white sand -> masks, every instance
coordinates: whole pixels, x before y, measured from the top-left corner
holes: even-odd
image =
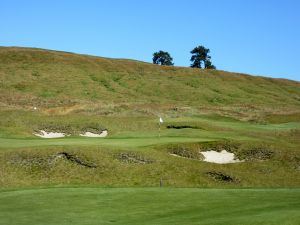
[[[33,134],[42,138],[60,138],[65,137],[65,134],[63,133],[53,132],[49,132],[49,133],[43,130],[40,130],[40,133],[35,133]]]
[[[85,132],[84,134],[80,134],[80,136],[89,137],[106,137],[108,135],[108,131],[106,130],[102,131],[100,134],[89,132]]]
[[[212,151],[208,151],[200,152],[204,156],[204,160],[203,161],[214,163],[221,164],[235,163],[242,162],[241,160],[237,159],[236,158],[235,160],[234,153],[227,152],[226,150],[222,150],[221,152]]]

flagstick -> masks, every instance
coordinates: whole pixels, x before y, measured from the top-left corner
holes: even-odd
[[[160,127],[161,123],[159,121],[159,139],[160,137]]]
[[[158,134],[159,132],[158,136],[160,139],[160,137],[161,124],[163,123],[163,120],[160,116],[159,119],[159,129]]]

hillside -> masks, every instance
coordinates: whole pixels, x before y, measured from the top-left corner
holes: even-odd
[[[111,59],[46,50],[22,48],[2,48],[0,50],[0,181],[0,187],[17,188],[41,186],[50,187],[57,185],[63,186],[140,187],[151,187],[158,186],[162,178],[164,186],[175,187],[229,187],[233,188],[250,187],[299,187],[300,155],[300,83],[294,81],[253,76],[214,70],[203,70],[187,68],[159,66],[137,61],[120,59]],[[202,152],[211,152],[220,154],[225,151],[233,159],[227,164],[206,161]],[[41,137],[42,132],[61,134],[61,138],[48,139]],[[104,138],[94,138],[82,136],[88,132],[98,135],[104,131],[108,133]],[[162,116],[165,123],[158,125],[158,116]]]
[[[141,0],[87,1],[26,1],[10,0],[0,2],[1,33],[0,38],[0,225],[300,225],[300,31],[300,1],[226,1],[145,1]]]
[[[178,113],[195,114],[206,112],[215,112],[237,116],[243,117],[260,117],[262,113],[277,113],[282,114],[300,112],[300,82],[247,75],[215,70],[203,70],[188,68],[159,66],[137,61],[121,59],[110,59],[48,50],[10,47],[0,47],[0,100],[1,108],[30,109],[37,107],[45,112],[58,113],[77,111],[103,115],[118,114],[130,115],[134,114],[147,115],[155,115],[159,113],[170,114]]]

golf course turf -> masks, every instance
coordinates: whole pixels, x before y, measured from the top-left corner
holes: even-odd
[[[145,224],[149,225],[164,224],[188,224],[192,225],[213,224],[219,224],[234,225],[238,224],[249,225],[256,225],[261,224],[265,225],[278,224],[286,225],[299,224],[300,218],[300,189],[218,189],[170,188],[79,188],[49,188],[0,191],[0,225],[15,224],[21,225],[30,224],[37,224],[52,225],[56,224],[101,225],[117,224],[124,225]]]
[[[300,82],[252,76],[215,70],[160,66],[124,59],[117,60],[41,49],[0,47],[0,225],[107,225],[111,224],[128,225],[268,225],[300,225]],[[202,152],[228,153],[234,156],[236,163],[220,164],[205,161]],[[34,135],[41,131],[66,134],[64,138],[45,139]],[[86,132],[98,134],[107,129],[108,137],[100,138],[80,137]],[[158,123],[161,116],[164,123]]]

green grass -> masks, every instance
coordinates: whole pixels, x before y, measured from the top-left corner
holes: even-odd
[[[252,76],[215,70],[205,70],[177,67],[159,66],[132,60],[105,58],[39,49],[0,47],[0,224],[156,224],[235,224],[299,224],[300,174],[300,82]],[[241,163],[223,165],[204,162],[199,151],[225,149],[245,161]],[[59,139],[41,139],[32,134],[39,130],[69,133],[70,137]],[[81,132],[108,129],[108,138],[86,138],[78,136]],[[163,117],[164,121],[158,137],[158,117]],[[168,129],[167,126],[180,127],[191,127],[184,129]],[[171,153],[177,153],[187,157],[174,157]],[[161,179],[164,188],[158,188]]]
[[[196,117],[164,117],[165,123],[161,126],[160,137],[158,135],[158,129],[157,118],[148,117],[94,116],[96,115],[87,116],[75,114],[49,116],[36,112],[11,111],[0,111],[0,116],[4,119],[0,120],[0,170],[3,175],[0,186],[5,187],[23,187],[35,185],[78,184],[87,184],[118,187],[143,186],[156,186],[158,181],[162,176],[166,181],[166,185],[172,187],[296,187],[300,186],[298,168],[300,160],[299,145],[299,122],[294,122],[279,124],[262,124],[237,120],[213,115],[200,115]],[[235,153],[238,157],[251,159],[251,161],[237,164],[220,165],[170,156],[169,149],[185,149],[198,155],[199,149],[208,150],[216,147],[220,150],[224,148]],[[47,160],[60,152],[66,152],[79,156],[97,164],[98,168],[91,170],[63,160],[49,165]],[[57,139],[42,139],[33,135],[34,130],[45,128],[70,132],[73,136]],[[91,138],[79,137],[80,130],[88,126],[97,127],[106,127],[109,131],[109,136],[105,138]],[[155,161],[148,165],[121,162],[116,159],[115,154],[129,154],[134,151],[137,156]],[[237,178],[239,182],[230,183],[215,180],[207,176],[206,172],[216,171]],[[259,154],[272,153],[272,158],[265,160],[256,159],[255,150]],[[188,125],[195,128],[179,129],[167,129],[167,125]],[[26,165],[22,165],[23,161],[28,162]],[[34,162],[42,161],[41,165]]]
[[[290,225],[299,225],[300,217],[299,213],[300,207],[300,189],[244,189],[240,190],[232,189],[180,189],[158,188],[78,188],[56,188],[13,190],[7,190],[0,192],[0,224],[7,225],[41,224],[45,225],[56,224],[66,224],[91,225],[95,224],[107,225],[111,224],[132,225],[182,224],[189,225],[197,224],[232,225],[240,224],[247,225],[271,225],[275,224]]]
[[[54,146],[75,146],[73,147],[80,146],[111,146],[115,147],[118,146],[122,148],[126,148],[127,147],[131,148],[144,147],[161,144],[175,143],[188,142],[201,142],[212,141],[216,139],[204,138],[195,138],[173,137],[158,137],[158,134],[156,137],[126,138],[118,138],[94,139],[82,137],[74,138],[54,139],[56,140],[50,139],[46,140],[36,139],[8,139],[0,138],[0,144],[1,148],[6,149],[20,148],[31,147]]]

